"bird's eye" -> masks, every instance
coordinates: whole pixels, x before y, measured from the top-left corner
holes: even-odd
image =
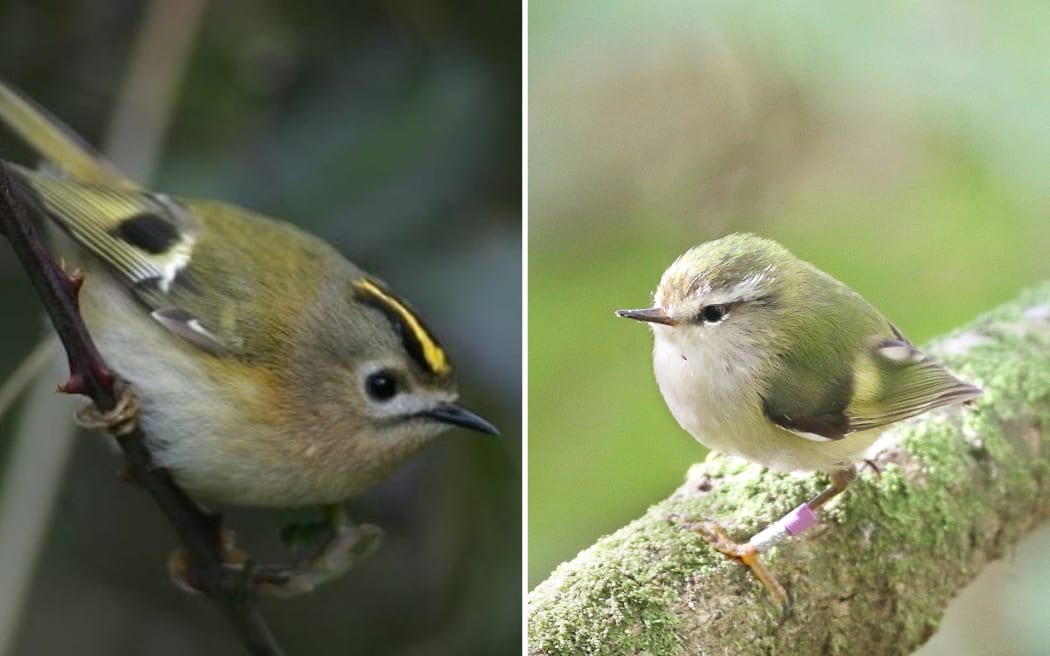
[[[726,316],[727,310],[726,306],[721,304],[714,304],[702,308],[700,312],[700,316],[705,323],[718,323]]]
[[[366,379],[365,386],[367,394],[373,399],[377,401],[386,401],[394,397],[399,392],[397,380],[390,372],[385,371],[381,371],[369,375]]]

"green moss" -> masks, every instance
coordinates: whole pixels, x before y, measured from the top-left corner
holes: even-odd
[[[551,639],[541,647],[545,654],[582,654],[595,655],[632,653],[681,654],[681,647],[673,632],[679,621],[672,610],[675,586],[669,584],[693,571],[701,571],[710,566],[710,556],[697,549],[693,558],[687,555],[671,560],[659,556],[667,552],[674,530],[668,525],[646,518],[630,525],[634,535],[629,539],[607,538],[579,555],[570,569],[563,565],[543,584],[533,592],[533,598],[547,604],[548,612],[530,617],[530,635],[548,635]],[[575,620],[581,617],[587,618],[583,623]]]

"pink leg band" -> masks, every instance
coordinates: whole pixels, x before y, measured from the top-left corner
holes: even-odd
[[[804,503],[790,512],[783,518],[780,521],[784,523],[784,527],[789,534],[793,536],[800,534],[811,526],[817,521],[817,517],[807,504]]]
[[[817,517],[808,504],[804,503],[799,506],[751,538],[748,542],[755,547],[757,551],[764,552],[785,538],[798,535],[817,522]]]

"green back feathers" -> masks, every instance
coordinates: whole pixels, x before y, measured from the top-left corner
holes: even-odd
[[[288,225],[227,205],[199,200],[180,200],[142,190],[43,109],[0,82],[0,118],[45,158],[51,169],[39,172],[12,165],[13,172],[33,191],[44,213],[80,246],[108,268],[166,329],[213,354],[252,358],[260,354],[279,355],[274,345],[290,338],[289,318],[297,317],[302,305],[313,299],[303,298],[303,278],[315,279],[334,269],[349,277],[357,271],[327,244]],[[268,313],[245,312],[259,303],[271,309]],[[289,308],[276,308],[283,301]]]
[[[290,339],[293,329],[288,323],[299,317],[305,305],[313,300],[302,292],[317,289],[323,278],[337,272],[348,279],[360,273],[328,245],[290,225],[227,204],[204,200],[173,199],[163,195],[76,182],[13,167],[16,173],[32,188],[50,219],[107,268],[134,294],[163,326],[192,343],[216,355],[235,355],[243,360],[280,352],[275,346]],[[250,311],[265,306],[266,312]]]
[[[178,200],[140,189],[44,110],[0,82],[0,118],[50,163],[50,170],[38,172],[12,165],[12,171],[31,190],[42,211],[78,244],[106,266],[146,307],[162,325],[199,347],[216,354],[234,354],[243,358],[260,353],[274,353],[273,343],[289,336],[288,317],[296,317],[308,299],[303,298],[303,277],[319,277],[338,260],[336,271],[356,271],[329,246],[289,225],[262,217],[229,205],[207,201]],[[264,314],[245,310],[253,305],[285,302],[296,307],[276,308]]]
[[[339,338],[366,330],[361,321],[387,321],[418,369],[438,378],[448,378],[453,370],[445,351],[409,306],[378,282],[369,278],[327,244],[291,225],[215,201],[178,199],[140,189],[48,113],[0,82],[0,118],[61,172],[61,176],[10,165],[17,178],[23,182],[44,213],[79,245],[107,267],[145,306],[162,326],[202,349],[216,355],[280,365],[302,327],[301,316],[308,311],[326,314],[316,325],[339,326],[346,320],[353,324]],[[347,345],[332,345],[334,356]],[[374,310],[382,316],[363,315]]]
[[[280,352],[279,346],[293,339],[304,310],[322,290],[325,281],[337,276],[345,281],[362,274],[329,245],[289,224],[252,213],[240,207],[214,201],[193,199],[183,201],[187,210],[201,221],[202,227],[194,246],[193,259],[177,277],[169,293],[150,297],[150,305],[156,307],[163,303],[187,310],[200,319],[201,324],[216,335],[226,349],[240,355],[241,359],[256,359]]]
[[[778,391],[765,397],[778,399],[777,404],[767,402],[766,414],[785,427],[829,439],[838,439],[849,433],[879,428],[942,406],[976,397],[981,391],[958,379],[938,364],[925,357],[875,308],[857,293],[836,279],[785,251],[790,260],[795,282],[783,284],[783,303],[794,310],[783,312],[785,328],[792,337],[791,347],[782,351],[784,364],[769,387]]]

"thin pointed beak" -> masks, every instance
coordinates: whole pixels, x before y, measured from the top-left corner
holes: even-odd
[[[500,432],[495,426],[471,411],[456,404],[450,403],[442,403],[422,414],[427,417],[440,422],[458,426],[471,430],[498,436]]]
[[[633,310],[618,310],[614,313],[620,317],[632,319],[638,321],[661,324],[671,326],[677,325],[677,321],[668,316],[663,308],[657,307]]]

